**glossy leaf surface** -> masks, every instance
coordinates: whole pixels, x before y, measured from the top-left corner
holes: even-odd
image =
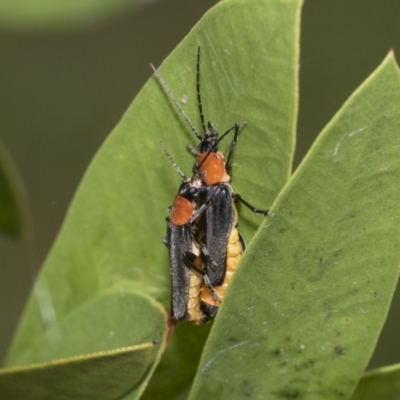
[[[190,398],[245,399],[285,398],[326,399],[349,398],[368,363],[386,316],[398,278],[400,257],[399,201],[400,189],[400,78],[397,65],[391,53],[383,63],[352,95],[323,131],[296,172],[275,201],[269,219],[260,229],[243,257],[242,263],[235,275],[208,340]]]
[[[70,393],[72,397],[81,390],[83,394],[88,392],[92,398],[115,395],[118,391],[118,397],[130,390],[125,398],[131,400],[139,398],[166,345],[166,315],[163,309],[151,299],[120,286],[117,290],[109,290],[87,301],[59,320],[51,306],[51,298],[48,288],[41,280],[36,289],[38,301],[42,303],[43,318],[42,322],[46,328],[45,334],[32,337],[15,357],[9,360],[9,365],[22,367],[20,374],[3,376],[3,386],[9,388],[13,380],[20,379],[26,384],[35,376],[35,390],[31,393],[39,395],[45,391],[47,383],[54,380],[53,393]],[[134,354],[120,354],[118,349],[135,346],[141,346],[153,341],[152,350],[136,359]],[[109,380],[117,372],[112,369],[121,369],[125,362],[131,369],[122,373],[128,380],[120,379],[109,385],[110,393],[104,392],[105,376],[109,372]],[[57,368],[39,369],[28,365],[47,362],[51,365],[59,359],[71,359],[57,364]],[[78,372],[80,368],[93,371],[90,379],[82,380]],[[83,354],[106,352],[106,357],[95,355],[88,359]],[[29,394],[29,386],[20,389]],[[71,385],[78,386],[71,393]],[[69,379],[64,379],[64,373],[68,373]],[[145,370],[148,375],[143,377]]]
[[[120,398],[138,384],[149,365],[154,347],[153,342],[148,344],[85,355],[78,356],[25,367],[18,367],[0,370],[0,392],[2,397],[17,400],[41,400],[46,398],[63,399],[107,400]]]

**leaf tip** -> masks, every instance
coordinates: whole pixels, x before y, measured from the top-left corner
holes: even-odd
[[[397,62],[396,60],[394,48],[390,48],[388,53],[385,58],[382,64],[386,64],[393,63],[397,68],[398,66]]]

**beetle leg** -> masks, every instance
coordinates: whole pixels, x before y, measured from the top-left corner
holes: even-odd
[[[168,235],[167,237],[166,235],[162,237],[162,240],[166,247],[169,248],[170,246],[169,240],[168,239]]]
[[[205,275],[205,271],[200,267],[197,265],[196,266],[196,261],[200,258],[199,256],[191,252],[186,252],[184,257],[183,260],[184,263],[187,268],[192,269],[204,276]]]
[[[212,286],[210,281],[208,277],[209,276],[205,274],[203,279],[205,284],[210,290],[212,294],[213,299],[216,301],[216,300],[220,300],[220,296],[219,295],[215,290],[213,286]]]
[[[203,275],[204,284],[209,288],[212,294],[213,299],[215,300],[219,300],[220,298],[219,294],[217,293],[212,285],[208,276],[202,268],[201,268],[196,265],[196,260],[200,257],[195,254],[191,252],[186,252],[186,254],[183,260],[184,263],[187,268],[193,269],[202,275]]]
[[[234,133],[234,137],[231,143],[226,162],[225,167],[228,174],[230,175],[232,169],[231,158],[232,156],[238,141],[240,129],[248,122],[244,121],[239,123],[235,123],[234,127],[229,130],[221,136],[220,140],[229,132],[233,129],[235,130]]]
[[[254,207],[242,198],[242,196],[236,193],[232,195],[235,202],[240,202],[242,203],[248,208],[255,213],[265,215],[263,216],[268,216],[268,210],[261,210]]]

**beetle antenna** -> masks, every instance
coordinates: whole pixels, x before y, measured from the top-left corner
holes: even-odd
[[[187,116],[173,95],[167,84],[153,64],[149,64],[154,72],[155,75],[164,89],[165,91],[172,101],[177,109],[196,136],[200,141],[202,140],[202,136],[200,135],[191,121]]]
[[[199,154],[199,153],[193,146],[189,145],[188,144],[187,149],[192,155],[197,157]]]
[[[220,136],[218,140],[218,143],[228,134],[232,131],[237,129],[241,130],[240,129],[247,124],[247,121],[242,121],[244,122],[236,123],[235,124],[235,125],[229,129]]]
[[[160,146],[161,146],[165,154],[171,163],[174,167],[178,174],[185,180],[187,180],[188,179],[178,166],[166,148],[163,142],[160,142]]]
[[[197,59],[197,66],[196,64],[197,72],[196,87],[197,91],[197,95],[199,111],[203,132],[204,134],[206,131],[204,116],[201,98],[200,85],[200,58],[201,48],[199,44],[198,48]]]

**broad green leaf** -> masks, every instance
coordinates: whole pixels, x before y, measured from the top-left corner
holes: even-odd
[[[170,307],[170,285],[168,252],[160,240],[166,229],[165,217],[181,180],[159,147],[161,139],[183,170],[189,175],[194,159],[185,149],[187,144],[197,145],[196,139],[173,106],[155,78],[151,78],[140,93],[94,159],[77,192],[58,237],[38,278],[38,289],[32,293],[8,357],[8,364],[39,362],[36,350],[31,350],[33,341],[45,342],[46,335],[71,314],[77,313],[77,320],[86,321],[79,313],[80,309],[111,288],[116,292],[127,291],[148,295]],[[202,90],[205,115],[223,132],[236,122],[246,120],[248,125],[243,130],[234,159],[234,188],[258,207],[267,208],[288,179],[294,144],[297,76],[297,36],[294,27],[296,20],[293,10],[298,6],[298,1],[230,0],[219,4],[206,15],[165,62],[160,70],[176,97],[183,100],[182,106],[199,128],[199,120],[196,97],[195,72],[197,45],[202,45]],[[263,219],[242,208],[240,212],[242,230],[249,241]],[[190,359],[191,355],[198,353],[204,341],[203,331],[192,327],[194,352],[179,358],[184,366],[190,364],[193,372],[198,359]],[[115,323],[127,336],[132,334],[129,324],[118,324],[121,319],[117,310],[110,318],[115,318]],[[145,321],[141,320],[134,327],[139,333],[148,329]],[[230,144],[228,138],[220,149],[227,150]],[[81,328],[76,328],[75,336],[82,337]],[[138,316],[132,311],[130,318],[137,322]],[[159,321],[159,330],[164,329],[165,322]],[[82,354],[90,351],[80,345]],[[97,313],[102,316],[105,311],[98,309]],[[285,29],[280,24],[286,20]]]
[[[58,368],[44,371],[33,368],[21,376],[5,376],[3,386],[9,388],[13,379],[30,379],[30,373],[43,373],[42,380],[38,380],[35,385],[39,395],[49,379],[57,380],[52,388],[58,393],[77,393],[71,391],[70,385],[84,384],[79,390],[87,391],[89,386],[93,386],[92,398],[103,396],[110,398],[118,398],[130,389],[129,395],[123,398],[131,400],[139,397],[145,386],[166,345],[166,314],[160,306],[147,296],[135,293],[127,287],[110,290],[86,302],[58,321],[52,305],[49,291],[42,280],[36,288],[38,299],[42,304],[43,325],[48,326],[44,336],[33,336],[22,352],[8,362],[13,366],[27,366],[33,363],[42,363],[59,359],[65,359]],[[130,362],[125,356],[112,357],[108,361],[101,356],[97,356],[81,365],[73,364],[68,358],[75,357],[77,361],[85,359],[79,356],[89,353],[108,352],[121,348],[145,344],[153,341],[153,350],[135,366],[136,362],[132,355]],[[109,385],[110,392],[105,392],[102,380],[108,371],[109,379],[119,371],[121,363],[132,363],[129,372],[124,372],[127,382],[122,379]],[[97,368],[90,377],[80,379],[78,371],[80,366],[84,368]],[[117,397],[111,397],[117,390],[119,394]],[[68,373],[69,379],[65,379],[64,373]],[[23,389],[29,392],[30,386]],[[142,378],[146,370],[147,376]],[[52,398],[59,398],[53,394]]]
[[[210,11],[191,33],[200,37],[196,43],[191,42],[186,51],[189,55],[187,68],[175,69],[175,75],[181,72],[183,81],[171,83],[174,78],[174,65],[166,63],[167,72],[160,70],[178,99],[186,95],[189,100],[187,104],[181,103],[185,109],[200,130],[196,102],[194,82],[196,45],[202,43],[201,86],[206,118],[210,118],[222,132],[235,121],[247,120],[248,124],[243,130],[234,159],[233,188],[254,204],[267,208],[288,178],[291,170],[297,109],[297,77],[299,29],[299,13],[300,1],[225,1]],[[188,391],[192,382],[208,328],[180,324],[175,331],[174,336],[143,398],[150,400],[172,398]],[[167,121],[164,127],[171,126],[170,115],[174,114],[182,124],[173,129],[172,139],[162,139],[175,158],[188,175],[192,160],[183,154],[184,143],[190,142],[194,144],[193,135],[170,105],[163,117]],[[241,221],[239,227],[249,241],[255,228],[263,220],[242,207],[240,211]],[[182,128],[187,132],[185,142],[174,143],[182,138]],[[169,198],[172,198],[176,185],[171,183]],[[164,161],[163,166],[168,170],[172,169]],[[223,148],[228,148],[229,140]],[[176,181],[176,177],[167,181]]]
[[[375,369],[364,374],[350,400],[374,400],[378,399],[387,400],[398,400],[400,397],[400,363],[392,366]]]
[[[169,344],[142,398],[144,400],[170,399],[174,399],[187,393],[193,380],[205,341],[212,326],[211,324],[205,324],[198,326],[188,323],[179,323],[174,331],[173,339]]]
[[[17,367],[0,370],[0,391],[1,397],[16,400],[42,400],[46,398],[61,399],[70,399],[101,400],[118,399],[139,383],[149,365],[154,347],[152,342],[147,344],[106,351],[52,361],[25,367]]]
[[[4,28],[18,29],[37,28],[62,28],[90,24],[99,20],[107,18],[117,13],[145,2],[142,0],[59,0],[55,1],[51,0],[0,0],[0,25]]]
[[[383,63],[355,92],[323,131],[296,172],[275,201],[269,218],[259,231],[243,257],[243,262],[235,274],[203,353],[190,399],[214,398],[223,399],[254,399],[303,398],[309,400],[349,398],[368,362],[385,319],[398,277],[400,256],[399,200],[400,190],[400,75],[391,53]]]
[[[8,153],[0,142],[0,232],[1,232],[24,241],[28,240],[31,236],[31,218],[29,210],[27,196],[22,181],[12,160]]]

